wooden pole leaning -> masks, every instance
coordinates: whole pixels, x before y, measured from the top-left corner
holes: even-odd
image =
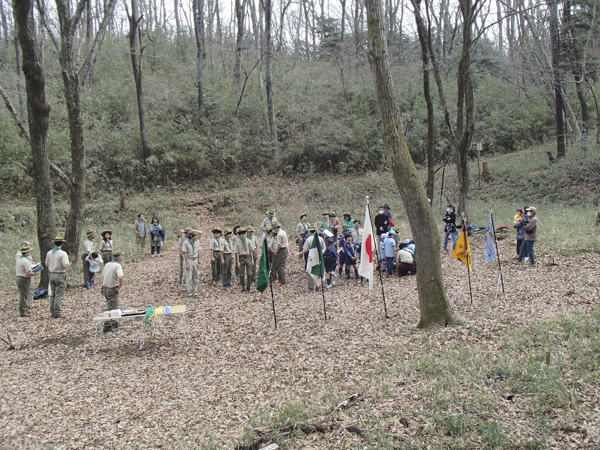
[[[385,316],[387,318],[389,318],[387,308],[384,289],[382,271],[382,267],[380,263],[379,271],[382,297],[384,306]],[[371,228],[375,233],[378,231],[373,228],[373,222],[370,207],[370,203],[367,197],[367,207],[369,214],[369,220],[371,224]],[[378,245],[375,245],[375,249],[377,261],[380,262]],[[368,280],[372,282],[374,280]]]

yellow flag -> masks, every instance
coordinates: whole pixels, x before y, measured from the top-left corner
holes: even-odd
[[[459,260],[465,264],[471,269],[472,267],[472,261],[470,253],[470,248],[468,238],[468,234],[467,230],[465,226],[463,226],[459,235],[456,246],[451,256],[455,259]]]

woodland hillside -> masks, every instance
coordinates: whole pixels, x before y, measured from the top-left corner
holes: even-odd
[[[381,122],[366,53],[366,27],[361,0],[329,5],[313,1],[268,3],[273,11],[272,64],[273,105],[278,149],[274,152],[265,87],[265,61],[264,2],[241,1],[160,2],[116,3],[104,37],[81,84],[81,108],[85,142],[87,192],[124,187],[140,190],[150,186],[176,184],[230,174],[354,172],[386,167],[382,146]],[[556,139],[555,82],[550,60],[552,49],[549,31],[553,10],[545,5],[530,5],[516,1],[505,3],[475,2],[479,10],[471,24],[475,32],[470,50],[474,105],[474,132],[469,156],[474,159],[476,144],[481,142],[483,155],[514,152],[525,147]],[[588,147],[587,133],[594,134],[598,117],[595,92],[597,27],[592,3],[559,4],[561,46],[565,132],[569,148]],[[393,0],[384,2],[388,22],[388,52],[401,107],[403,129],[415,163],[427,163],[427,108],[423,95],[423,56],[416,30],[414,5]],[[60,63],[53,38],[60,40],[55,2],[48,2],[42,15],[38,6],[34,11],[45,76],[47,101],[51,109],[48,139],[49,160],[68,175],[71,162],[69,120]],[[457,113],[457,79],[463,44],[463,18],[458,4],[431,1],[424,15],[430,39],[429,57],[435,56],[450,122]],[[13,193],[26,193],[34,180],[31,151],[8,108],[0,109],[0,153],[3,157],[0,182]],[[14,19],[10,2],[3,0],[0,54],[0,86],[19,117],[26,120],[24,82],[16,56]],[[111,2],[96,2],[86,1],[79,27],[74,30],[75,66],[85,66],[84,55]],[[434,160],[436,168],[453,159],[455,150],[432,72],[431,89],[434,118]],[[128,18],[133,3],[140,9],[135,48],[144,96],[147,143],[146,156],[141,138]],[[53,188],[59,194],[65,189],[52,172]],[[68,6],[75,15],[75,3],[57,1]],[[199,79],[202,90],[202,105],[199,109]],[[198,53],[203,69],[198,70]]]

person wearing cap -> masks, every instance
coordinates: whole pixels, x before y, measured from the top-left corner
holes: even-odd
[[[255,248],[253,243],[246,237],[247,230],[239,227],[238,232],[239,239],[235,242],[234,249],[235,258],[236,262],[236,266],[239,270],[240,278],[240,283],[243,289],[241,293],[249,293],[252,281],[253,251]]]
[[[347,229],[352,229],[354,226],[354,222],[351,217],[351,214],[344,214],[343,216],[342,227],[344,232]]]
[[[33,308],[33,300],[35,289],[35,281],[33,277],[31,277],[30,282],[29,291],[28,289],[27,299],[26,303],[28,308]],[[15,264],[17,264],[18,260],[21,258],[22,254],[20,251],[17,251],[15,255]],[[31,247],[31,243],[27,240],[21,241],[21,246],[27,246]],[[31,265],[33,265],[31,254],[28,257]],[[19,297],[17,294],[17,302]]]
[[[394,260],[396,255],[396,241],[394,238],[395,233],[392,229],[387,235],[383,242],[383,253],[385,257],[386,264],[388,277],[393,275],[393,271]]]
[[[328,238],[326,242],[326,246],[323,250],[323,260],[324,264],[325,272],[328,275],[327,280],[327,288],[331,288],[336,282],[331,278],[335,273],[337,262],[339,256],[334,244],[335,243],[334,238]]]
[[[416,274],[416,266],[413,252],[408,249],[408,244],[404,243],[399,244],[399,250],[397,254],[397,266],[398,276],[402,277],[408,275],[409,273]]]
[[[254,247],[252,251],[253,258],[252,275],[252,280],[251,285],[255,285],[257,280],[257,272],[256,268],[258,260],[257,250],[258,248],[258,241],[256,236],[254,233],[254,229],[251,225],[246,227],[247,233],[247,239],[251,241]]]
[[[392,216],[389,205],[385,204],[382,208],[383,208],[384,214],[388,217],[391,222],[392,220]]]
[[[266,234],[265,238],[267,242],[267,248],[269,261],[271,269],[271,275],[272,279],[276,279],[277,274],[273,271],[273,267],[275,263],[275,258],[274,253],[277,245],[275,236],[273,234],[271,225],[266,228]]]
[[[49,271],[49,282],[51,291],[50,302],[50,311],[53,318],[66,318],[62,313],[62,304],[67,286],[66,277],[66,270],[70,265],[68,255],[62,248],[65,241],[59,234],[53,240],[54,248],[46,253],[45,264]]]
[[[15,264],[16,282],[19,294],[18,304],[20,317],[30,317],[29,308],[27,301],[27,297],[28,295],[32,277],[37,275],[38,273],[32,271],[30,259],[32,247],[28,245],[22,245],[20,249],[21,255]]]
[[[352,240],[351,234],[346,234],[343,246],[343,249],[346,279],[350,280],[350,267],[353,266],[354,271],[357,281],[359,278],[358,270],[356,264],[358,256],[356,253],[356,250]]]
[[[389,225],[389,217],[385,214],[384,207],[382,206],[378,208],[378,213],[375,217],[374,222],[376,234],[376,242],[378,245],[382,238],[382,234],[387,233]]]
[[[118,295],[122,288],[124,280],[124,274],[121,264],[123,257],[121,250],[114,250],[112,253],[112,260],[104,266],[102,274],[103,279],[102,290],[101,292],[105,297],[107,305],[107,311],[118,309]],[[104,322],[103,332],[113,332],[117,331],[118,323],[116,320],[110,320]]]
[[[191,230],[188,235],[187,239],[183,242],[181,250],[183,252],[185,267],[186,289],[188,297],[197,296],[197,289],[199,276],[198,273],[198,263],[199,265],[198,257],[200,246],[198,241],[200,233],[198,230]]]
[[[164,240],[165,231],[160,224],[159,220],[155,215],[151,221],[149,225],[150,237],[151,257],[154,257],[154,253],[155,249],[158,257],[162,256],[160,253]]]
[[[266,214],[268,216],[264,218],[260,226],[264,233],[266,233],[266,228],[271,227],[274,222],[278,222],[278,219],[274,216],[274,212],[273,210],[269,210]]]
[[[322,249],[326,248],[325,247],[325,243],[322,237],[318,236],[317,232],[315,227],[311,227],[308,232],[308,236],[305,241],[303,246],[303,250],[298,255],[304,255],[305,261],[305,269],[306,267],[306,263],[308,259],[308,254],[312,245],[314,238],[318,238]],[[307,274],[308,286],[308,290],[312,292],[316,290],[317,286],[321,286],[321,279],[319,278],[315,279],[311,273],[305,270]]]
[[[234,242],[232,242],[232,236],[233,234],[231,230],[225,230],[224,234],[225,236],[223,240],[222,239],[221,255],[222,271],[221,269],[223,284],[223,288],[229,288],[233,287],[231,283],[232,273],[232,254],[234,247]]]
[[[238,279],[240,275],[239,268],[240,267],[235,264],[234,265],[235,257],[235,247],[237,243],[239,240],[239,229],[242,229],[241,225],[238,225],[233,227],[233,245],[232,260],[232,264],[234,267],[235,274],[235,278]]]
[[[330,233],[332,230],[330,216],[331,215],[327,212],[323,213],[323,217],[319,223],[318,227],[318,231],[321,233],[327,229]]]
[[[102,259],[104,264],[106,264],[112,260],[112,252],[113,248],[112,235],[112,231],[108,230],[104,230],[101,234],[102,239],[100,243],[100,251]]]
[[[446,209],[446,213],[443,219],[445,226],[444,230],[445,234],[444,241],[444,250],[447,251],[447,245],[450,237],[453,241],[453,249],[455,248],[457,243],[458,235],[456,224],[456,216],[454,206],[449,204]]]
[[[338,242],[337,241],[337,238],[340,226],[341,226],[339,219],[338,219],[336,211],[331,211],[330,216],[331,230],[334,236],[333,235],[334,243]]]
[[[539,221],[537,217],[537,208],[531,206],[526,209],[526,217],[529,222],[523,226],[524,232],[524,238],[521,247],[518,259],[520,263],[527,255],[529,258],[529,262],[533,265],[535,265],[535,260],[534,245],[538,237],[538,228]]]
[[[178,284],[180,289],[184,288],[183,284],[184,268],[184,259],[183,255],[181,251],[181,247],[183,243],[187,233],[184,229],[180,229],[178,233],[178,240],[176,245],[179,256],[179,263],[180,261],[179,270],[179,282]]]
[[[307,217],[305,213],[300,216],[300,221],[297,225],[296,231],[298,236],[296,242],[298,245],[298,252],[301,252],[303,247],[303,240],[304,236],[309,229],[309,225],[307,221]],[[299,255],[299,260],[303,260],[302,255]]]
[[[211,262],[212,284],[217,283],[221,276],[221,268],[222,270],[221,261],[221,246],[222,248],[221,238],[222,230],[218,228],[214,228],[210,231],[214,234],[209,244],[209,250],[211,253]]]
[[[288,255],[288,240],[286,232],[281,229],[280,223],[273,223],[272,230],[275,236],[277,247],[274,253],[275,259],[273,266],[273,272],[277,272],[278,278],[276,282],[277,285],[281,286],[286,284],[285,266]]]
[[[94,229],[88,229],[86,232],[86,238],[83,243],[84,252],[82,256],[83,266],[83,270],[84,286],[88,289],[92,289],[92,286],[90,284],[90,264],[87,257],[92,258],[92,253],[96,251],[95,246],[94,240],[96,235]]]
[[[140,213],[138,216],[138,220],[136,220],[134,226],[134,230],[136,238],[136,251],[139,256],[143,256],[145,251],[146,238],[147,234],[147,230],[146,225],[144,221],[144,215]]]

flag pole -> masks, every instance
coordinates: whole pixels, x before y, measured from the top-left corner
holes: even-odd
[[[323,303],[324,315],[324,319],[327,320],[326,310],[326,306],[324,290],[324,281],[322,277],[321,279],[322,295]],[[319,238],[318,234],[317,236],[317,240]]]
[[[496,232],[493,218],[493,214],[490,210],[490,214],[492,225],[497,257],[499,266],[500,277],[503,295],[505,295],[505,290],[503,278],[503,274],[501,264],[499,253],[499,250],[496,236]]]
[[[381,263],[379,272],[381,287],[381,291],[383,300],[385,315],[386,318],[389,318],[387,311],[387,307],[385,297],[383,282],[382,270]],[[366,199],[367,203],[367,207],[369,215],[369,219],[371,224],[371,229],[373,229],[373,222],[371,214],[370,207],[369,197],[367,195]],[[378,262],[379,261],[380,261],[379,255],[378,250],[379,252],[378,245],[375,245],[375,250]],[[369,281],[373,282],[373,280]]]
[[[468,276],[470,295],[471,304],[473,304],[472,289],[471,281],[470,268],[471,256],[470,247],[467,253],[467,264]],[[468,231],[466,223],[466,219],[463,215],[463,224],[465,240],[465,250],[467,246],[466,244],[468,237]]]
[[[269,267],[269,274],[268,278],[272,299],[272,305],[274,320],[275,327],[277,330],[277,322],[275,306],[273,287],[272,285],[273,283],[272,276],[272,266],[269,260],[268,250],[266,249],[266,245],[263,246],[263,251],[267,251],[266,258],[266,262],[268,263]],[[266,242],[266,238],[265,241],[263,242]]]

